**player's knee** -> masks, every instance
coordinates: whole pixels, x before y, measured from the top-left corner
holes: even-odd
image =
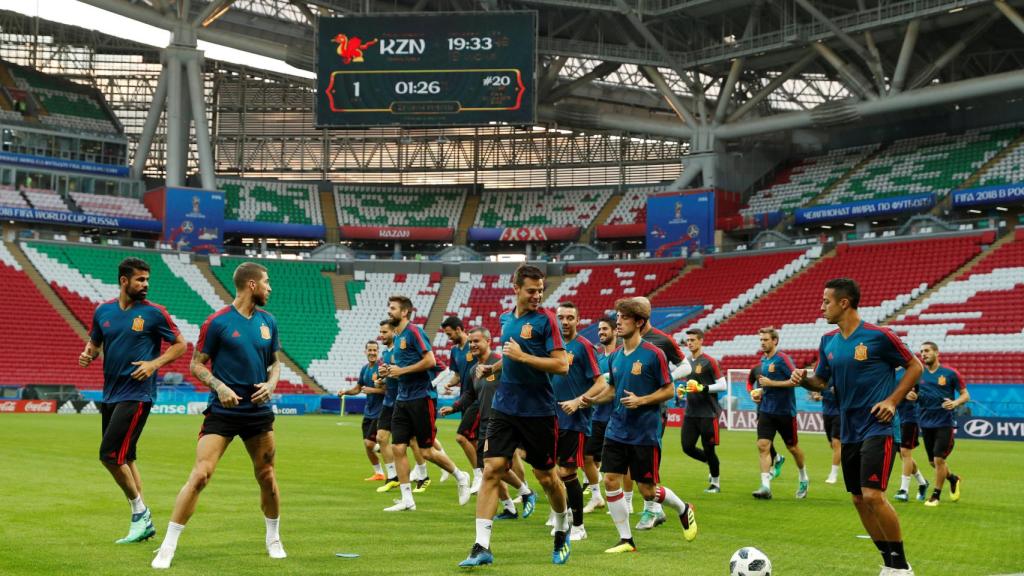
[[[646,501],[651,501],[655,499],[656,493],[656,489],[655,485],[651,484],[642,483],[638,483],[638,489],[642,497]]]
[[[273,465],[261,465],[254,470],[255,477],[258,483],[262,486],[272,485],[275,481],[275,473]]]
[[[195,492],[200,492],[208,485],[212,478],[213,472],[213,468],[209,466],[197,466],[190,475],[189,482]]]

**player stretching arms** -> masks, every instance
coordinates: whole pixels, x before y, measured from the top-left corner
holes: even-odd
[[[598,365],[594,344],[576,333],[579,321],[578,310],[574,303],[566,301],[559,304],[556,313],[559,322],[569,364],[569,372],[565,375],[553,375],[551,380],[555,398],[559,403],[558,420],[558,472],[566,488],[567,500],[572,513],[572,527],[569,539],[576,541],[586,539],[587,535],[583,522],[583,489],[579,483],[577,471],[583,464],[586,439],[591,434],[591,407],[582,406],[580,399],[590,388],[604,379]]]
[[[391,363],[380,367],[378,371],[388,377],[398,379],[398,394],[392,418],[392,447],[400,484],[401,500],[384,511],[391,512],[416,510],[410,478],[410,469],[406,452],[411,439],[416,440],[425,458],[456,477],[459,505],[465,505],[470,498],[469,487],[470,476],[458,469],[447,455],[435,449],[434,442],[436,434],[435,415],[435,403],[428,391],[432,389],[430,371],[437,364],[422,328],[409,321],[413,306],[411,300],[404,296],[392,296],[389,300],[388,315],[396,325]]]
[[[500,382],[494,398],[485,444],[484,481],[477,497],[476,526],[476,540],[469,555],[459,566],[467,567],[493,563],[493,556],[489,548],[494,511],[500,482],[518,447],[523,446],[526,452],[525,458],[546,493],[551,507],[557,513],[552,558],[553,564],[564,564],[569,560],[571,546],[568,534],[570,527],[565,488],[555,470],[557,435],[556,403],[549,378],[550,374],[567,374],[569,367],[557,321],[551,311],[539,309],[544,290],[544,274],[539,268],[522,264],[513,275],[516,304],[515,309],[503,317],[502,329],[503,357],[500,363],[481,367],[480,374],[485,377],[500,370]]]
[[[274,469],[275,452],[274,417],[269,402],[279,380],[280,366],[278,355],[280,347],[276,321],[272,315],[261,308],[267,304],[271,290],[266,268],[253,262],[245,262],[237,267],[232,278],[237,292],[232,304],[212,314],[202,325],[191,363],[192,375],[212,389],[197,445],[195,463],[187,481],[178,494],[165,537],[152,563],[153,568],[169,568],[175,553],[179,537],[196,508],[200,493],[208,484],[220,459],[235,436],[241,437],[250,456],[261,495],[261,505],[266,525],[266,548],[271,558],[286,558],[279,536],[280,499]],[[206,367],[206,362],[212,362],[212,371]]]
[[[631,474],[645,500],[656,500],[669,506],[678,513],[686,540],[691,541],[697,536],[697,524],[692,506],[684,502],[670,489],[661,485],[659,476],[661,433],[660,404],[673,396],[672,381],[664,353],[657,347],[640,339],[643,328],[649,321],[645,308],[633,299],[620,299],[616,304],[618,335],[623,338],[623,345],[611,356],[609,381],[605,384],[599,381],[582,399],[585,404],[614,401],[613,413],[606,429],[602,463],[608,506],[620,537],[619,543],[608,549],[606,553],[632,552],[636,550],[629,523],[629,513],[624,501],[620,483],[627,472]]]
[[[589,513],[598,508],[604,508],[607,504],[602,496],[598,470],[600,465],[607,423],[612,413],[613,406],[611,402],[594,406],[591,420],[591,434],[587,439],[585,450],[585,473],[588,480],[591,497],[584,509],[584,513]],[[610,357],[617,347],[617,341],[615,333],[616,320],[607,315],[598,321],[598,335],[601,348],[597,357],[600,373],[604,375],[608,374]],[[629,484],[626,488],[632,493],[632,480],[627,480]]]
[[[149,286],[150,268],[145,261],[135,258],[127,258],[120,263],[118,269],[119,294],[117,298],[99,305],[94,312],[89,340],[79,358],[79,365],[86,368],[103,351],[104,388],[101,406],[102,422],[102,438],[99,452],[100,460],[128,499],[131,507],[131,516],[128,534],[115,542],[120,544],[142,541],[156,535],[150,511],[143,501],[141,476],[136,465],[136,447],[156,395],[156,377],[158,369],[180,357],[186,350],[186,343],[165,308],[146,300]],[[161,339],[173,344],[163,354],[159,355]]]
[[[441,328],[452,343],[450,351],[450,368],[454,375],[445,386],[446,392],[457,385],[462,387],[461,399],[465,399],[470,380],[477,361],[470,349],[469,338],[460,319],[455,316],[449,316],[441,323]],[[482,478],[482,462],[477,461],[476,441],[479,434],[478,425],[480,421],[478,417],[479,406],[477,402],[463,402],[458,404],[462,414],[456,437],[457,442],[462,448],[473,470],[473,480],[470,492],[475,494],[479,489]]]
[[[796,366],[788,355],[778,350],[778,333],[773,327],[759,329],[760,342],[763,355],[760,366],[759,387],[752,390],[750,395],[758,401],[757,447],[760,455],[761,485],[752,495],[758,499],[772,499],[771,485],[773,460],[770,451],[776,432],[781,436],[787,448],[794,457],[798,470],[798,488],[796,492],[796,499],[806,498],[809,480],[805,466],[804,454],[798,443],[795,392],[791,375]]]
[[[936,474],[933,492],[925,505],[931,507],[938,506],[944,481],[948,479],[950,483],[951,500],[955,502],[960,499],[961,478],[949,470],[946,460],[953,449],[956,424],[953,414],[955,408],[969,401],[970,397],[964,381],[955,369],[940,365],[938,346],[933,342],[924,342],[921,349],[921,356],[926,368],[921,376],[919,384],[918,400],[920,423],[923,433],[926,452],[930,463],[935,468]],[[958,391],[959,395],[953,399]]]
[[[917,403],[918,394],[915,387],[910,390],[905,398],[897,407],[897,412],[900,428],[900,453],[902,464],[902,472],[900,489],[894,497],[895,501],[908,502],[910,481],[913,476],[918,482],[918,488],[917,501],[925,501],[929,484],[927,480],[920,471],[913,456],[913,450],[918,446],[920,433]],[[902,369],[897,369],[896,375],[897,382],[902,378]]]
[[[366,454],[374,470],[374,474],[364,479],[366,481],[382,481],[386,479],[377,456],[374,452],[378,427],[378,421],[381,411],[385,392],[383,383],[378,387],[377,365],[379,345],[376,340],[370,340],[365,344],[364,351],[368,363],[362,367],[356,385],[349,389],[341,392],[339,396],[356,395],[362,393],[366,395],[362,425],[362,435]]]
[[[677,393],[680,398],[685,394],[686,404],[681,434],[681,441],[683,452],[692,458],[708,464],[710,473],[709,486],[706,492],[715,493],[720,491],[720,464],[715,448],[719,442],[719,423],[718,418],[722,411],[718,401],[717,393],[726,390],[727,384],[717,361],[702,352],[703,331],[697,328],[691,328],[686,331],[686,345],[693,355],[690,361],[692,371],[686,384],[679,387]],[[700,438],[703,449],[696,448],[696,441]]]
[[[820,392],[832,383],[839,401],[842,438],[841,458],[845,485],[859,514],[862,523],[882,555],[885,564],[879,576],[912,575],[913,571],[906,560],[898,516],[885,496],[894,456],[892,419],[896,413],[896,406],[919,378],[922,370],[921,364],[899,339],[890,330],[862,322],[857,309],[860,298],[860,288],[852,279],[840,278],[826,281],[821,308],[825,320],[839,328],[822,337],[819,349],[819,362],[813,374],[804,369],[793,370],[792,382]],[[897,366],[907,369],[899,384],[894,380]]]

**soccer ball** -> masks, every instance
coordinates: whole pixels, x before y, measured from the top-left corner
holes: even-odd
[[[771,562],[765,554],[756,548],[752,547],[744,547],[735,552],[730,560],[729,569],[730,576],[770,576],[772,569]]]

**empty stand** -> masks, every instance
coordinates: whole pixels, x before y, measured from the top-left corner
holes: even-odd
[[[243,221],[319,225],[324,224],[316,185],[290,182],[217,178],[217,188],[225,193],[225,219]]]
[[[0,206],[23,208],[29,208],[30,206],[20,192],[10,187],[0,187]]]
[[[40,210],[59,211],[71,211],[67,205],[64,200],[57,192],[50,190],[23,187],[21,191],[32,206],[32,207]]]
[[[1006,153],[1003,157],[988,167],[975,186],[985,186],[1014,184],[1024,182],[1024,142],[1020,142]]]
[[[576,274],[571,277],[567,276],[555,291],[548,296],[544,305],[552,308],[562,301],[571,299],[579,309],[581,328],[595,321],[613,309],[616,300],[623,297],[646,296],[675,276],[684,265],[682,260],[630,264],[604,265],[570,265],[566,267],[566,274]]]
[[[569,189],[563,188],[550,190],[538,189],[516,189],[485,191],[482,195],[474,226],[489,228],[547,227],[574,226],[584,228],[589,226],[613,193],[612,188],[603,188]]]
[[[649,195],[667,191],[665,184],[653,186],[638,186],[628,188],[623,194],[623,198],[609,216],[605,224],[613,225],[646,223],[646,213],[647,199]]]
[[[445,311],[445,316],[457,316],[462,320],[467,330],[476,327],[485,327],[492,335],[492,345],[496,345],[500,339],[501,326],[499,321],[501,314],[513,309],[515,305],[515,298],[512,282],[511,274],[496,275],[490,274],[468,274],[468,281],[459,281],[454,287]],[[441,330],[434,338],[434,345],[440,347],[448,345],[449,341]]]
[[[92,194],[81,192],[69,192],[70,196],[77,206],[85,213],[114,216],[142,220],[156,220],[139,199],[134,198]]]
[[[375,226],[456,228],[466,197],[466,189],[457,187],[362,185],[335,185],[335,201],[339,224],[343,226]]]
[[[877,149],[879,145],[874,145],[845,148],[830,151],[826,154],[799,160],[776,175],[774,182],[768,187],[758,191],[748,200],[748,206],[740,211],[745,216],[782,210],[788,213],[806,204],[812,199],[820,194]]]

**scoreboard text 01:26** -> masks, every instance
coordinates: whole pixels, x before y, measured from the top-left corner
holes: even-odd
[[[523,125],[535,123],[536,11],[494,13],[447,13],[404,15],[374,15],[319,19],[317,37],[317,68],[316,121],[318,127],[424,126],[479,125],[495,122]]]

